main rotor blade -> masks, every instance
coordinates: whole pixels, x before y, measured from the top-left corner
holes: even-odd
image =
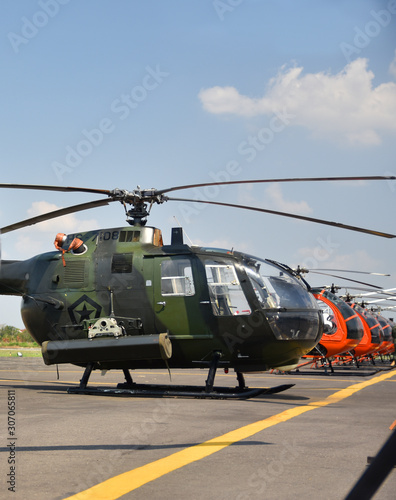
[[[339,289],[352,290],[366,291],[366,292],[371,289],[368,288],[366,287],[361,287],[346,285],[335,285],[335,288]],[[370,292],[369,295],[374,294],[374,295],[379,294],[384,294],[380,291],[372,291],[374,292]],[[357,294],[354,296],[360,298],[362,297],[366,295],[367,294]],[[396,295],[390,294],[389,295],[395,296],[396,298]],[[330,286],[326,286],[329,288],[330,288]]]
[[[395,297],[396,299],[396,294],[388,293],[383,291],[379,291],[377,292],[373,292],[374,295],[384,295],[392,297]],[[367,296],[370,294],[361,294],[361,297]],[[371,298],[371,295],[370,296]]]
[[[392,288],[388,289],[382,289],[382,291],[380,292],[371,292],[364,294],[361,295],[364,296],[370,296],[376,294],[396,295],[396,294],[389,293],[387,292],[391,292],[395,290],[396,290],[396,288]]]
[[[33,190],[37,190],[65,192],[85,192],[97,194],[105,194],[109,195],[112,193],[108,190],[98,189],[93,188],[71,187],[54,186],[46,185],[19,184],[0,183],[0,188],[21,189]]]
[[[108,199],[96,200],[98,201],[89,202],[64,208],[43,214],[39,215],[35,217],[23,220],[0,229],[0,234],[4,234],[9,232],[41,222],[73,213],[93,208],[95,208],[107,205],[111,202],[117,200]]]
[[[378,273],[372,272],[359,271],[353,270],[337,269],[315,268],[315,271],[325,271],[340,272],[355,273],[372,275],[381,276],[392,276],[389,274]]]
[[[168,193],[173,191],[187,189],[203,187],[226,185],[264,183],[300,182],[315,182],[338,181],[352,181],[367,180],[371,181],[376,180],[396,180],[396,176],[346,176],[341,176],[339,177],[318,177],[296,178],[265,179],[247,180],[241,180],[217,182],[202,183],[177,186],[157,191],[158,194]]]
[[[374,291],[370,291],[369,293],[359,294],[355,297],[362,298],[369,296],[372,297],[372,296],[381,295],[385,295],[389,296],[394,297],[396,298],[396,294],[388,293],[382,289],[383,290]],[[340,289],[353,290],[368,291],[369,289],[368,288],[358,287],[346,285],[337,285],[336,287]]]
[[[378,299],[369,301],[365,301],[366,304],[372,304],[380,302],[389,301],[393,302],[394,300],[395,302],[396,298],[395,299],[389,298],[386,298],[382,299]]]
[[[183,185],[160,190],[154,190],[156,195],[160,195],[166,193],[178,190],[219,185],[230,185],[262,183],[304,182],[317,182],[340,181],[354,181],[365,180],[369,181],[380,180],[396,180],[396,176],[340,176],[336,177],[314,177],[290,178],[268,179],[244,180],[226,181],[202,183]],[[113,192],[108,190],[92,188],[74,187],[67,187],[47,185],[19,184],[15,183],[0,183],[0,188],[18,189],[39,190],[66,192],[87,192],[97,194],[105,194],[110,196]]]
[[[382,290],[382,287],[374,285],[364,282],[336,275],[326,273],[315,271],[310,271],[310,273],[318,274],[326,276],[328,276],[344,280],[360,284],[374,288]]]
[[[340,228],[364,233],[387,238],[395,238],[396,235],[358,227],[336,222],[328,221],[300,215],[277,211],[255,207],[240,205],[211,201],[198,200],[194,199],[174,198],[166,197],[170,201],[178,201],[209,204],[230,207],[237,208],[266,213],[308,221]]]

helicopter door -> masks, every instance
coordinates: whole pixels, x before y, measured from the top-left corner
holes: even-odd
[[[209,294],[208,308],[217,325],[217,330],[221,333],[221,337],[230,350],[234,350],[234,345],[244,338],[245,332],[252,332],[252,327],[250,322],[252,311],[240,282],[235,265],[232,261],[224,258],[218,258],[214,257],[213,259],[205,259],[204,262],[207,287]]]
[[[163,332],[169,332],[170,336],[176,336],[180,339],[206,338],[210,337],[208,326],[202,313],[202,306],[200,302],[202,298],[202,288],[199,280],[194,279],[198,274],[195,268],[196,259],[184,256],[173,256],[159,259],[155,258],[154,281],[154,301],[157,329]]]
[[[111,255],[104,254],[97,262],[97,287],[104,311],[109,315],[114,315],[119,324],[125,327],[128,335],[155,334],[155,328],[152,310],[152,269],[142,264],[146,264],[141,254],[133,253],[122,253],[118,252]]]
[[[213,315],[225,317],[230,316],[251,315],[251,310],[241,286],[234,265],[225,261],[207,260],[205,266],[206,275]]]

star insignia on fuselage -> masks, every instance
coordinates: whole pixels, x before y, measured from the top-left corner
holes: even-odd
[[[102,308],[99,304],[86,295],[83,295],[68,308],[69,315],[73,324],[77,324],[82,322],[83,320],[99,318]]]

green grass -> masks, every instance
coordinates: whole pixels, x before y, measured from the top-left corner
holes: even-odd
[[[9,349],[4,347],[0,347],[0,357],[18,357],[18,348],[11,348]],[[41,357],[41,350],[39,349],[30,349],[32,350],[24,349],[19,351],[23,353],[23,357]]]
[[[40,346],[35,342],[28,342],[8,341],[4,341],[0,340],[0,348],[9,348],[9,347],[13,348],[17,347],[32,348],[39,348]]]

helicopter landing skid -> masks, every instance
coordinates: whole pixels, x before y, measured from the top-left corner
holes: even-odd
[[[182,386],[160,385],[136,384],[129,385],[125,384],[119,384],[118,388],[101,388],[73,387],[68,389],[68,393],[75,394],[118,396],[157,397],[175,397],[205,399],[239,399],[243,400],[263,395],[268,395],[278,393],[287,390],[295,384],[284,384],[269,388],[261,388],[217,387],[208,392],[204,388],[196,386]]]
[[[209,369],[208,376],[204,388],[197,386],[136,384],[133,380],[128,369],[123,369],[125,382],[118,384],[116,388],[87,388],[88,381],[94,367],[93,363],[89,363],[86,367],[82,378],[78,387],[73,387],[68,389],[68,393],[75,394],[102,395],[118,396],[159,397],[177,397],[207,399],[247,399],[263,395],[275,394],[291,388],[295,384],[284,384],[269,388],[250,388],[246,387],[243,373],[236,371],[238,387],[220,387],[214,388],[214,381],[216,372],[220,359],[220,353],[215,352],[209,364]]]

